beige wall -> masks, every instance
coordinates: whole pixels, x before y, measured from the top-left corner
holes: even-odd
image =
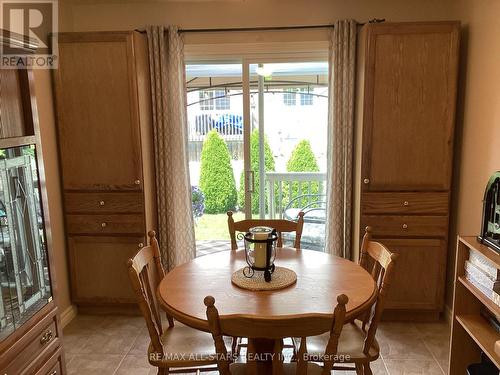
[[[124,30],[144,27],[148,24],[175,24],[185,28],[240,27],[315,24],[331,23],[340,18],[353,18],[361,22],[376,17],[385,18],[389,21],[415,21],[461,19],[468,28],[468,37],[464,41],[461,81],[461,92],[459,100],[457,142],[457,166],[455,176],[455,186],[460,188],[455,191],[455,210],[458,214],[453,220],[453,226],[459,233],[476,234],[479,228],[483,189],[489,175],[500,168],[500,92],[498,88],[500,71],[499,62],[500,24],[495,18],[500,12],[500,2],[496,0],[461,0],[457,1],[411,0],[404,1],[394,0],[371,1],[367,0],[292,0],[288,1],[270,0],[180,1],[78,1],[64,1],[60,2],[60,28],[64,31]],[[60,294],[59,303],[63,309],[70,304],[67,283],[67,274],[56,158],[55,136],[49,75],[39,72],[36,76],[40,108],[42,132],[45,149],[50,203]],[[449,259],[453,261],[453,250]],[[448,268],[452,270],[452,261]]]
[[[454,183],[455,188],[454,201],[454,218],[452,222],[452,241],[455,242],[456,233],[467,235],[478,235],[480,229],[484,189],[490,175],[495,171],[500,170],[500,23],[498,19],[500,12],[500,0],[462,0],[457,2],[457,10],[461,16],[463,24],[460,89],[457,118],[457,132],[456,163]],[[448,289],[451,290],[451,278],[455,256],[453,247],[449,255],[448,270]],[[451,305],[451,293],[448,293],[447,303]]]
[[[61,28],[67,31],[96,30],[117,30],[139,28],[149,24],[175,24],[187,28],[242,27],[316,24],[331,23],[338,19],[351,18],[364,22],[375,17],[401,21],[453,19],[452,11],[455,1],[451,0],[376,0],[240,0],[201,1],[197,0],[124,1],[116,0],[105,1],[89,0],[61,0],[60,4],[61,12]]]

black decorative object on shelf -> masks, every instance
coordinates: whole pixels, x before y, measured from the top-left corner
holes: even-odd
[[[274,261],[276,256],[276,244],[278,237],[275,229],[268,227],[255,227],[248,229],[250,231],[239,238],[244,240],[245,254],[248,266],[244,268],[243,273],[246,277],[250,278],[258,271],[264,272],[264,278],[266,282],[270,282],[273,273],[275,269]]]
[[[496,367],[486,355],[482,351],[481,356],[481,362],[479,363],[472,364],[467,367],[467,375],[498,375],[498,370]]]
[[[483,214],[481,232],[478,238],[479,241],[500,253],[500,171],[496,171],[490,178],[487,185],[484,197],[483,206]]]

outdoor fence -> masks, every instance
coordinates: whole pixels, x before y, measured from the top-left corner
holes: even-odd
[[[243,159],[243,119],[242,115],[225,112],[217,112],[211,111],[208,113],[201,113],[201,111],[197,111],[188,115],[188,141],[189,162],[195,162],[200,161],[202,146],[206,135],[212,130],[216,130],[226,142],[232,159]]]
[[[243,140],[230,140],[226,142],[227,146],[232,159],[235,160],[242,160],[244,151]],[[194,141],[189,141],[188,146],[189,162],[199,162],[201,158],[201,153],[203,145],[203,140],[196,140]]]

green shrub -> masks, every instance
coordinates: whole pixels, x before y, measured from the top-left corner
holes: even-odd
[[[256,128],[251,134],[250,141],[250,146],[251,168],[254,172],[254,191],[252,194],[252,214],[259,214],[259,192],[260,187],[259,164],[259,133]],[[270,147],[266,137],[264,137],[264,141],[265,171],[275,171],[275,161]],[[244,170],[240,177],[240,185],[238,197],[240,209],[244,209],[245,205],[245,199]],[[266,185],[266,195],[265,200],[266,212],[268,209],[268,196],[267,192],[268,188]]]
[[[287,163],[287,172],[319,172],[319,167],[316,158],[313,152],[309,140],[301,140],[294,149]],[[285,196],[284,201],[288,203],[289,202],[300,195],[309,194],[317,195],[319,192],[319,182],[312,182],[310,192],[308,183],[301,183],[301,189],[299,189],[299,182],[292,182],[290,187],[290,183],[285,184],[284,192]],[[300,199],[292,206],[295,207],[302,207],[310,201],[306,198]],[[290,197],[290,190],[292,194]]]
[[[214,129],[207,134],[203,144],[201,155],[200,187],[205,197],[205,213],[213,214],[226,212],[228,210],[233,210],[237,203],[237,194],[232,166],[230,156],[227,145],[220,135]]]

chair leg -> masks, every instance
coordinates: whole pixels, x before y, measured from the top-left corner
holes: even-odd
[[[242,339],[243,338],[236,338],[236,355],[239,357],[241,355]]]
[[[364,364],[363,365],[364,371],[364,375],[373,375],[372,371],[370,367],[370,363],[369,362]]]
[[[363,365],[358,363],[356,363],[355,366],[355,370],[357,375],[364,375],[363,372]]]
[[[233,337],[232,340],[232,344],[231,351],[233,355],[236,353],[239,355],[240,354],[236,351],[239,350],[238,345],[238,339],[237,337]]]
[[[161,375],[168,375],[169,373],[169,368],[164,368],[160,367],[159,369],[158,367],[158,373],[156,374]]]

